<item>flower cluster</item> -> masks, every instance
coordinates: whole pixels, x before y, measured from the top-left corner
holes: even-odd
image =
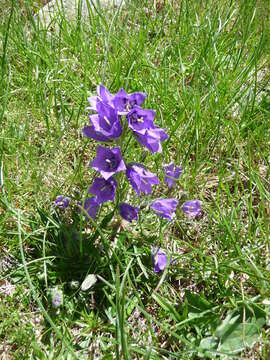
[[[101,84],[97,89],[97,96],[93,96],[88,99],[90,105],[88,109],[92,111],[89,117],[89,124],[83,128],[82,132],[87,137],[102,143],[97,146],[96,156],[89,164],[98,174],[94,179],[88,190],[89,195],[84,201],[81,207],[94,220],[101,205],[109,201],[115,202],[120,215],[124,220],[131,222],[138,219],[141,208],[127,203],[123,201],[123,181],[127,180],[138,196],[152,194],[153,186],[160,184],[159,178],[142,164],[135,161],[127,162],[124,158],[124,142],[129,135],[129,141],[133,136],[140,145],[152,154],[162,152],[162,144],[168,137],[165,130],[155,125],[154,121],[156,112],[150,109],[145,109],[141,107],[146,98],[146,94],[142,92],[126,93],[125,89],[121,89],[114,95],[112,94]],[[174,218],[176,209],[178,205],[178,200],[174,198],[160,198],[148,202],[149,208],[153,210],[161,217],[170,221]],[[182,172],[182,168],[171,163],[164,166],[164,180],[169,188],[174,187]],[[197,216],[201,211],[201,201],[193,200],[183,204],[182,209],[189,216]],[[154,266],[156,272],[164,270],[166,263],[165,259],[167,255],[160,250],[156,255],[162,259],[162,265],[157,261]],[[65,208],[69,201],[62,196],[56,199],[56,205],[60,208]]]
[[[83,134],[87,137],[101,142],[110,143],[116,140],[123,135],[124,129],[129,129],[132,134],[142,146],[149,150],[152,154],[162,151],[161,143],[169,137],[164,129],[158,127],[154,125],[155,111],[141,107],[146,98],[146,94],[142,92],[127,94],[124,89],[119,90],[117,94],[113,96],[103,85],[99,85],[97,90],[98,96],[93,96],[88,99],[90,105],[89,109],[96,113],[89,115],[89,125],[83,128]],[[101,204],[107,201],[115,201],[117,185],[116,174],[120,172],[125,171],[127,179],[139,197],[143,193],[149,196],[152,192],[152,187],[159,184],[160,182],[157,176],[145,168],[145,166],[139,163],[133,162],[126,164],[123,159],[120,146],[110,147],[98,145],[95,159],[90,164],[91,167],[100,173],[101,177],[96,177],[93,182],[88,191],[95,196],[92,201],[93,206],[96,210],[96,203]],[[151,204],[150,208],[154,210],[159,215],[169,220],[173,218],[178,202],[176,199],[158,199]],[[120,203],[119,208],[120,216],[124,219],[130,222],[138,218],[139,208],[133,206],[125,203]],[[173,186],[180,175],[182,170],[180,166],[175,168],[173,164],[165,165],[165,180],[169,187]],[[93,217],[92,207],[90,206],[87,211]],[[94,218],[97,212],[94,211]]]

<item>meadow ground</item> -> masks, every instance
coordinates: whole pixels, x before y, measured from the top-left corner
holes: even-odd
[[[44,30],[33,21],[37,5],[30,0],[20,1],[0,0],[1,57],[0,84],[0,309],[0,357],[4,359],[182,359],[212,358],[233,359],[269,359],[270,284],[270,193],[269,172],[270,151],[269,20],[269,1],[242,0],[127,1],[120,11],[104,10],[90,16],[86,23],[78,19],[73,23],[63,17],[58,20],[59,32],[53,26]],[[145,107],[157,109],[156,124],[167,129],[170,137],[163,145],[163,153],[154,155],[144,152],[144,164],[162,176],[162,164],[172,161],[183,166],[183,172],[178,183],[169,193],[164,183],[154,189],[154,197],[167,196],[178,198],[180,206],[186,199],[200,199],[203,204],[202,217],[190,219],[178,208],[175,222],[165,224],[161,232],[159,219],[151,212],[145,211],[139,222],[119,227],[115,219],[104,218],[106,206],[95,223],[84,221],[73,206],[62,212],[53,206],[56,195],[65,194],[78,201],[85,195],[94,173],[87,165],[95,155],[96,143],[82,136],[82,129],[87,123],[87,96],[96,94],[96,85],[103,83],[114,93],[123,86],[128,92],[144,91],[148,94]],[[151,247],[160,244],[174,261],[163,273],[154,274],[151,259]],[[129,160],[139,159],[140,147],[131,142],[124,153]],[[86,291],[82,291],[81,285],[87,274],[96,274],[99,280]]]

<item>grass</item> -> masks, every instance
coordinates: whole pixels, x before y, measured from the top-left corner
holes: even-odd
[[[270,192],[269,173],[270,128],[269,61],[269,3],[265,1],[213,1],[138,1],[123,6],[120,12],[102,11],[84,23],[78,19],[73,23],[60,18],[60,31],[49,32],[35,24],[33,16],[36,5],[30,1],[2,1],[0,5],[1,53],[0,98],[0,167],[1,171],[0,206],[0,257],[1,261],[0,300],[0,353],[3,358],[22,359],[121,359],[195,359],[199,358],[246,359],[269,359],[270,271],[269,254]],[[67,194],[78,200],[84,196],[93,176],[87,165],[94,156],[96,144],[83,137],[81,131],[87,122],[87,99],[102,81],[113,93],[123,86],[128,92],[146,91],[148,95],[145,107],[157,109],[156,123],[167,129],[170,136],[163,146],[163,154],[145,157],[145,164],[162,176],[162,164],[171,160],[182,164],[184,170],[178,185],[168,193],[182,201],[197,198],[203,200],[203,217],[191,221],[178,210],[176,221],[159,233],[159,221],[150,213],[144,214],[139,224],[117,229],[109,217],[86,224],[73,208],[63,213],[57,212],[52,204],[58,194]],[[175,261],[161,276],[152,273],[151,248],[160,242]],[[79,287],[88,274],[97,274],[98,280],[90,290],[83,292]],[[134,141],[126,150],[127,161],[139,159],[139,148]],[[52,290],[56,287],[63,295],[63,305],[56,309],[52,305]],[[155,190],[155,196],[169,195],[163,184]]]

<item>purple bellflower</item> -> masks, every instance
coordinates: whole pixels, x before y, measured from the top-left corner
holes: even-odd
[[[142,109],[136,105],[127,115],[129,129],[130,128],[133,132],[140,144],[144,146],[153,153],[158,152],[162,152],[162,148],[160,142],[166,140],[168,137],[167,133],[162,129],[154,126],[155,111],[146,109]]]
[[[131,94],[127,94],[125,90],[123,88],[119,90],[117,94],[113,97],[112,102],[116,110],[121,113],[126,113],[128,112],[136,106],[139,106],[145,101],[146,97],[146,93],[140,92],[136,92]]]
[[[122,203],[119,205],[120,215],[123,219],[128,221],[131,222],[138,219],[138,213],[139,209],[136,207],[134,207],[126,203]]]
[[[55,204],[59,209],[65,209],[69,206],[70,202],[70,199],[69,198],[62,195],[60,195],[56,197]]]
[[[135,131],[134,132],[135,135],[139,143],[147,148],[152,154],[157,152],[161,153],[162,151],[162,147],[160,142],[165,141],[168,137],[168,136],[164,129],[155,127],[156,128],[146,129],[143,133]]]
[[[199,200],[189,200],[191,201],[187,201],[182,205],[182,209],[187,215],[191,217],[195,217],[201,214],[201,208],[202,202]]]
[[[153,122],[155,115],[155,111],[146,109],[143,109],[137,106],[135,106],[127,115],[128,125],[131,130],[144,133],[146,129],[152,129],[155,127]]]
[[[96,215],[100,205],[95,197],[90,197],[92,198],[86,198],[83,205],[84,210],[86,211],[91,218],[96,219]]]
[[[178,200],[173,198],[169,199],[158,199],[153,202],[150,206],[158,215],[171,221],[175,215],[175,212],[178,204]]]
[[[161,249],[158,249],[157,252],[156,252],[152,255],[153,269],[154,272],[157,273],[164,270],[167,264],[168,258],[167,254]]]
[[[172,163],[171,163],[167,165],[164,165],[165,175],[165,181],[167,185],[169,188],[173,187],[180,176],[182,172],[182,167],[180,166],[176,166]]]
[[[89,116],[90,122],[90,126],[83,127],[83,134],[88,137],[98,141],[109,141],[119,137],[122,133],[122,129],[119,117],[116,110],[108,104],[99,101],[96,105],[96,109],[98,112],[98,114],[91,115]]]
[[[156,175],[145,169],[143,165],[135,163],[131,164],[128,164],[127,167],[126,174],[129,181],[135,191],[137,192],[138,196],[143,192],[144,193],[148,195],[151,194],[152,190],[152,185],[156,185],[160,183],[159,180]]]
[[[107,180],[113,175],[118,172],[122,171],[126,169],[126,167],[122,158],[121,152],[119,147],[115,147],[110,149],[99,145],[97,147],[97,152],[96,157],[90,164],[91,167],[100,172],[100,173],[105,180]]]
[[[103,178],[97,178],[97,176],[94,180],[93,184],[89,187],[88,192],[93,194],[96,195],[96,199],[99,204],[101,204],[107,201],[113,201],[115,197],[116,190],[117,184],[116,180],[112,177],[107,180]]]

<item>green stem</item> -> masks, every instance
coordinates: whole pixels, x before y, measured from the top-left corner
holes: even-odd
[[[160,218],[159,234],[159,244],[160,248],[163,242],[162,228],[163,224],[163,220],[164,219]]]

